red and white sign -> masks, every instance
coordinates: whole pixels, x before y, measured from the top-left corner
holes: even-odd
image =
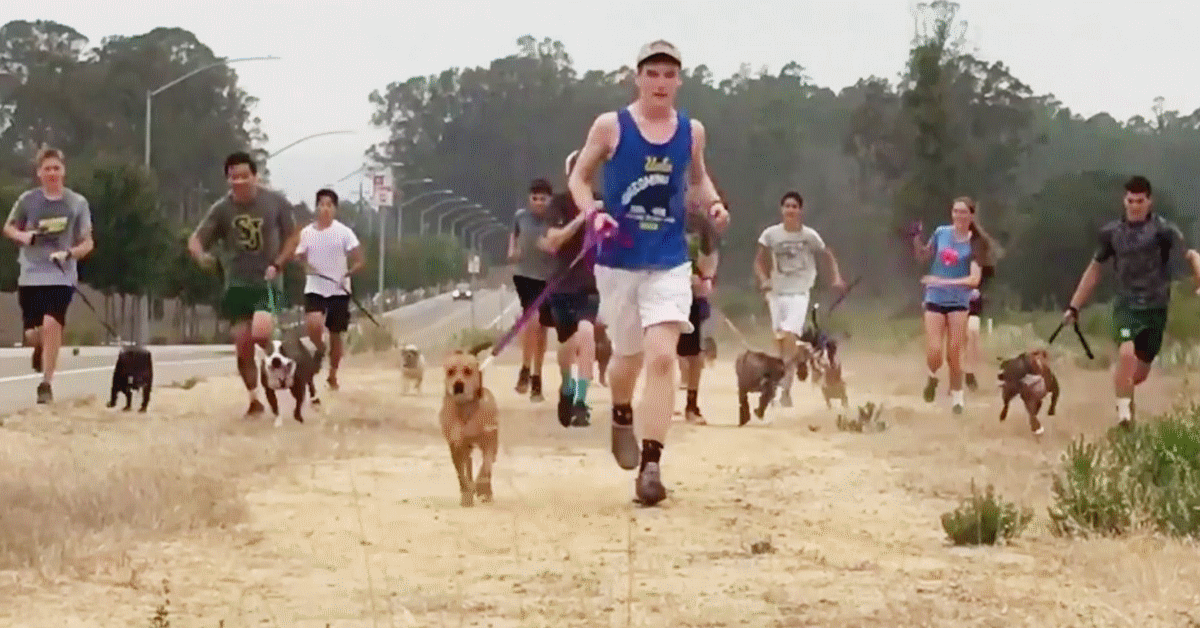
[[[377,208],[386,207],[390,207],[393,203],[393,177],[390,170],[372,172],[371,176],[372,180],[373,200]]]

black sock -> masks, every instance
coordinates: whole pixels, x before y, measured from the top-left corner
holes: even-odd
[[[644,439],[642,449],[640,470],[644,468],[647,463],[659,463],[663,444],[657,441],[648,439]]]
[[[613,417],[613,423],[622,426],[630,426],[633,422],[633,412],[631,404],[615,404],[612,411]]]
[[[541,391],[541,375],[531,375],[530,380],[531,390],[536,391]]]
[[[687,398],[686,409],[698,409],[697,402],[698,392],[697,390],[689,389],[687,392]]]

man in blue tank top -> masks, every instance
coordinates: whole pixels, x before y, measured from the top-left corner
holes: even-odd
[[[685,233],[685,198],[691,185],[703,211],[719,232],[727,226],[728,215],[708,175],[704,158],[706,134],[702,124],[675,110],[675,96],[681,84],[681,55],[674,45],[660,39],[642,47],[636,59],[638,98],[624,109],[599,115],[592,125],[568,185],[578,207],[588,207],[592,199],[591,181],[603,161],[604,208],[592,222],[597,231],[611,230],[614,234],[602,241],[595,262],[595,277],[600,299],[600,317],[606,323],[614,354],[610,369],[612,400],[612,452],[621,468],[639,470],[635,486],[639,502],[653,506],[667,497],[658,468],[675,404],[675,352],[680,334],[690,332],[691,265]],[[633,391],[644,360],[646,366],[645,409],[635,428],[632,406]],[[635,433],[643,439],[640,452]]]

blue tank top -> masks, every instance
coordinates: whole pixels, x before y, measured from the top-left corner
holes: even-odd
[[[969,276],[972,259],[972,247],[970,242],[957,242],[951,226],[943,225],[935,230],[932,237],[932,256],[930,274],[937,277],[952,279],[959,279]],[[968,307],[972,288],[965,286],[926,286],[924,299],[926,303],[949,307]]]
[[[605,164],[603,172],[605,209],[617,222],[617,229],[613,236],[602,241],[596,259],[597,265],[630,270],[664,270],[688,263],[689,259],[685,230],[687,180],[692,148],[691,120],[682,113],[677,113],[677,130],[665,144],[653,144],[644,139],[627,107],[618,111],[619,140],[616,151]]]

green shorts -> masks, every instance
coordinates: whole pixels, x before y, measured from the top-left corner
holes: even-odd
[[[1167,318],[1167,308],[1136,309],[1118,304],[1114,307],[1112,316],[1113,328],[1113,336],[1118,345],[1132,341],[1134,345],[1135,354],[1141,362],[1149,364],[1153,361],[1161,349]]]
[[[272,313],[267,285],[259,286],[229,286],[224,292],[220,306],[221,315],[226,319],[232,322],[238,322],[252,319],[255,312],[263,312]],[[285,307],[282,291],[276,288],[274,294],[276,312]]]

